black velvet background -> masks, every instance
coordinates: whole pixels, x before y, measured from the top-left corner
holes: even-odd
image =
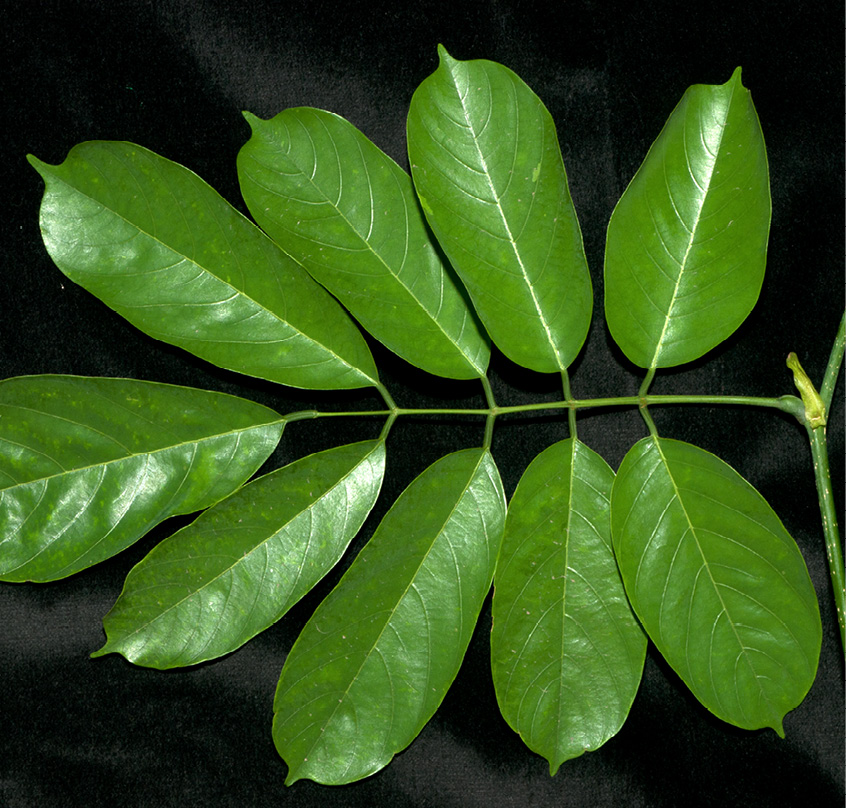
[[[405,167],[404,118],[414,87],[436,68],[439,41],[458,59],[491,58],[514,69],[545,101],[557,125],[595,285],[595,319],[588,343],[571,374],[577,397],[634,394],[640,376],[611,344],[601,316],[604,229],[615,203],[684,90],[692,83],[723,83],[738,64],[755,100],[769,150],[774,207],[767,276],[759,305],[734,337],[703,360],[657,377],[652,392],[723,393],[768,396],[793,392],[783,358],[793,349],[819,383],[843,307],[843,151],[842,2],[663,3],[560,2],[549,8],[514,0],[441,4],[261,2],[210,0],[28,2],[6,13],[1,33],[7,122],[0,132],[4,169],[0,376],[45,373],[121,376],[211,388],[252,398],[286,412],[310,407],[367,409],[378,402],[371,393],[325,394],[291,391],[221,371],[142,335],[57,271],[42,247],[36,219],[43,183],[23,160],[27,151],[56,164],[76,142],[127,138],[194,169],[241,210],[234,156],[249,134],[241,109],[266,117],[295,104],[327,108],[348,118]],[[699,407],[657,409],[654,416],[662,435],[693,441],[726,459],[766,496],[802,549],[820,599],[825,636],[818,677],[807,699],[785,721],[787,737],[730,728],[699,706],[651,647],[640,691],[626,725],[603,749],[567,763],[550,779],[546,762],[529,751],[498,715],[488,664],[489,602],[462,668],[440,710],[413,744],[380,773],[356,785],[331,789],[302,781],[289,790],[270,736],[272,696],[279,671],[298,631],[353,555],[275,626],[233,655],[188,671],[163,673],[134,667],[119,657],[87,658],[104,640],[100,621],[118,595],[126,572],[176,526],[172,522],[108,562],[54,585],[0,585],[0,806],[46,806],[843,806],[844,793],[843,674],[807,443],[799,425],[772,411]],[[426,421],[399,421],[389,439],[389,474],[379,503],[352,550],[358,549],[403,487],[426,466],[448,451],[480,443],[481,423],[443,418],[437,431]],[[401,406],[481,406],[479,385],[434,380],[373,346],[383,379]],[[560,420],[543,417],[499,419],[493,447],[509,496],[531,457],[566,433]],[[376,422],[334,421],[291,424],[271,462],[277,466],[313,451],[377,434]],[[645,433],[638,414],[627,411],[579,416],[579,435],[616,469],[629,446]],[[557,381],[523,371],[496,354],[491,379],[500,404],[556,399]],[[841,380],[829,430],[838,512],[843,513],[843,384]]]

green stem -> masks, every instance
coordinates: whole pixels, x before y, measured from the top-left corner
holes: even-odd
[[[380,383],[377,382],[375,386],[381,395],[387,406],[392,413],[398,412],[398,409],[392,397],[386,387]]]
[[[808,428],[816,483],[826,544],[828,561],[841,637],[841,646],[846,658],[846,575],[844,575],[844,562],[835,508],[829,468],[825,427],[821,426],[816,428]]]
[[[839,626],[842,650],[846,658],[846,577],[841,543],[834,504],[827,449],[826,426],[827,415],[832,403],[846,344],[846,313],[843,314],[828,361],[822,385],[818,394],[792,353],[788,359],[788,364],[799,379],[796,384],[802,392],[804,416],[801,420],[805,423],[809,436],[816,484],[828,559],[829,569]],[[814,417],[815,407],[822,410],[822,417]]]
[[[639,408],[640,413],[644,420],[651,435],[657,438],[658,434],[656,426],[648,409],[645,399],[644,399]]]
[[[733,396],[687,395],[655,395],[644,398],[648,404],[715,404],[720,405],[725,404],[747,406],[756,406],[774,408],[793,415],[802,407],[802,402],[798,397],[791,395],[784,395],[777,398],[761,397]]]
[[[638,393],[639,398],[646,398],[648,390],[654,377],[656,370],[655,366],[648,369]]]
[[[830,410],[839,372],[843,359],[846,346],[846,311],[842,317],[837,334],[833,344],[822,384],[820,390],[820,395],[824,403],[826,411]]]
[[[377,382],[376,386],[389,409],[388,416],[380,434],[380,440],[385,441],[398,415],[399,411],[391,395],[385,386]]]
[[[488,405],[488,411],[485,428],[484,441],[483,445],[485,449],[490,449],[492,442],[493,427],[498,410],[490,383],[487,376],[482,376],[481,381],[485,391],[486,398]]]
[[[570,385],[569,376],[565,368],[561,370],[562,386],[565,399],[568,405],[572,405],[572,397]],[[570,437],[576,440],[577,436],[576,410],[573,406],[568,406],[568,421]]]
[[[655,395],[642,398],[635,396],[547,402],[539,404],[504,406],[493,405],[488,408],[398,408],[383,410],[324,412],[310,410],[284,415],[284,421],[292,421],[326,417],[338,417],[387,416],[450,415],[480,416],[485,417],[565,409],[576,410],[580,409],[627,406],[700,404],[754,406],[777,409],[802,419],[804,408],[800,399],[791,395],[774,398],[735,396],[690,395]]]
[[[624,397],[588,399],[557,403],[560,406],[571,406],[577,409],[592,407],[658,405],[700,404],[754,406],[777,409],[795,416],[804,409],[800,399],[790,394],[776,398],[740,396],[706,395],[641,395]],[[504,413],[510,408],[501,407],[499,412]]]
[[[397,412],[391,412],[388,416],[382,430],[380,434],[379,440],[384,441],[387,439],[389,433],[391,428],[397,417]]]
[[[657,429],[651,415],[648,410],[647,394],[657,368],[653,366],[648,369],[638,392],[638,405],[639,411],[647,426],[650,433],[653,437],[658,437]]]
[[[648,369],[638,393],[638,404],[639,410],[648,428],[651,435],[656,438],[658,437],[657,429],[651,415],[648,410],[648,398],[647,394],[656,371],[654,366]]]
[[[317,418],[321,417],[325,414],[318,411],[312,410],[308,410],[306,411],[302,411],[290,413],[282,417],[282,421],[286,423]]]

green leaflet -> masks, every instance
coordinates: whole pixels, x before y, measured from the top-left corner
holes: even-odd
[[[378,496],[385,468],[384,441],[368,441],[313,454],[254,481],[199,516],[195,522],[159,544],[129,573],[121,596],[103,621],[108,641],[93,657],[117,651],[134,663],[162,669],[195,664],[231,652],[278,620],[332,568],[362,525]]]
[[[561,372],[575,359],[586,337],[592,310],[592,292],[579,226],[570,195],[554,123],[539,98],[511,70],[493,62],[481,60],[461,62],[453,59],[440,47],[440,67],[414,92],[407,123],[408,147],[414,183],[431,227],[463,281],[494,343],[513,361],[539,372]]]
[[[647,641],[629,607],[611,547],[610,497],[615,474],[601,457],[577,440],[569,439],[547,448],[527,467],[509,505],[505,532],[495,577],[491,646],[493,679],[502,715],[527,745],[549,761],[552,776],[563,762],[602,745],[620,729],[630,709],[640,681]]]
[[[62,376],[31,376],[0,381],[0,579],[8,581],[46,581],[63,578],[118,553],[168,517],[206,508],[231,493],[253,474],[276,447],[284,424],[277,413],[252,402],[218,393],[132,380]]]
[[[768,504],[754,488],[725,463],[700,448],[678,441],[648,437],[637,443],[624,458],[612,491],[612,529],[615,552],[630,602],[653,642],[701,703],[723,720],[750,730],[770,726],[783,737],[782,717],[801,702],[815,678],[821,642],[821,623],[816,597],[800,551]]]
[[[403,492],[339,584],[314,613],[287,658],[277,687],[273,733],[277,748],[289,767],[287,785],[305,777],[326,784],[348,783],[375,773],[411,742],[434,713],[458,671],[493,575],[505,518],[505,501],[498,472],[490,454],[484,450],[465,450],[449,455],[429,467]]]
[[[766,151],[760,125],[749,91],[742,86],[739,67],[724,86],[696,85],[687,90],[614,210],[608,229],[605,262],[605,314],[612,336],[632,363],[644,368],[670,367],[696,359],[733,334],[758,300],[764,274],[771,208]]]
[[[137,145],[119,142],[87,142],[74,147],[63,164],[53,167],[28,157],[47,185],[41,208],[41,230],[48,252],[62,271],[150,336],[183,348],[219,366],[253,376],[301,388],[334,389],[365,387],[376,383],[377,372],[369,350],[357,328],[334,300],[263,234],[194,173]]]
[[[349,122],[333,113],[308,108],[286,109],[267,122],[246,114],[254,133],[238,155],[238,172],[244,198],[254,218],[284,250],[292,255],[351,312],[371,334],[407,361],[434,374],[461,379],[475,378],[485,374],[490,354],[488,342],[456,279],[444,266],[428,233],[408,175]]]

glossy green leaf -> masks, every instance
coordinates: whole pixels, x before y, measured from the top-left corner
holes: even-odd
[[[592,310],[592,292],[580,231],[552,118],[538,97],[510,70],[494,62],[479,60],[462,62],[452,59],[441,46],[439,69],[414,92],[408,119],[408,147],[414,183],[431,228],[463,280],[481,318],[496,345],[515,362],[540,372],[559,372],[573,361],[586,338]]]
[[[641,440],[625,456],[612,491],[612,531],[615,552],[630,602],[652,641],[702,704],[722,719],[749,730],[770,726],[783,737],[782,718],[802,701],[815,677],[821,642],[821,622],[815,593],[800,551],[762,495],[726,464],[706,451],[682,442],[651,437]]]
[[[116,651],[136,664],[162,669],[199,663],[231,652],[278,620],[332,568],[357,533],[377,499],[385,469],[385,449],[383,441],[369,441],[327,450],[307,457],[252,482],[201,515],[193,523],[159,544],[129,573],[122,594],[103,621],[108,641],[93,657]]]
[[[47,183],[41,210],[41,232],[50,255],[62,271],[150,336],[183,348],[219,366],[264,379],[302,388],[335,389],[369,386],[377,379],[376,367],[360,332],[342,309],[307,273],[194,173],[137,145],[119,142],[87,142],[74,147],[63,164],[52,167],[30,156],[29,160]]]
[[[132,380],[59,376],[18,377],[0,382],[0,579],[10,581],[46,581],[66,577],[121,551],[166,518],[206,508],[231,493],[248,479],[276,448],[284,425],[278,413],[246,400],[212,392]]]
[[[568,439],[546,449],[528,466],[509,504],[505,533],[495,578],[491,648],[493,678],[501,713],[526,744],[549,761],[552,776],[563,762],[602,745],[619,730],[627,716],[639,685],[645,657],[646,638],[629,607],[611,545],[610,498],[615,475],[603,459],[578,440]]]
[[[318,608],[290,652],[280,678],[275,699],[273,733],[277,749],[289,767],[287,784],[306,777],[324,784],[348,783],[375,773],[413,740],[436,710],[457,673],[491,582],[505,519],[505,501],[497,470],[487,450],[466,450],[446,456],[428,468],[401,495],[336,588]]]
[[[267,122],[247,113],[253,134],[238,156],[238,171],[244,197],[255,220],[289,253],[298,259],[317,280],[332,292],[372,335],[412,364],[438,375],[462,379],[484,376],[490,353],[487,339],[450,270],[446,270],[429,236],[408,175],[349,122],[331,113],[307,107],[286,110]]]
[[[696,359],[730,336],[749,314],[759,296],[764,274],[771,209],[766,151],[760,125],[749,91],[742,86],[739,67],[726,85],[689,87],[614,210],[608,229],[605,262],[605,314],[612,335],[630,361],[643,368],[671,367]]]

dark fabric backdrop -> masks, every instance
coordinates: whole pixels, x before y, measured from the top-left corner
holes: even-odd
[[[322,394],[288,390],[224,372],[142,335],[57,271],[42,247],[37,220],[42,181],[23,159],[29,151],[47,162],[60,163],[74,144],[87,139],[130,139],[191,168],[240,208],[234,156],[249,134],[241,109],[266,117],[297,104],[327,108],[348,118],[405,167],[404,117],[414,87],[437,67],[437,42],[459,59],[489,58],[514,69],[544,100],[557,124],[595,286],[595,317],[588,343],[572,372],[577,397],[634,394],[640,377],[613,346],[601,318],[604,229],[614,205],[684,90],[693,83],[724,83],[738,64],[753,94],[769,150],[774,205],[767,276],[758,306],[733,338],[699,362],[658,376],[652,391],[770,396],[793,392],[784,356],[794,349],[819,383],[843,307],[843,144],[842,2],[620,3],[583,0],[545,5],[515,0],[454,3],[224,2],[220,0],[44,0],[6,10],[2,32],[6,123],[1,132],[5,173],[0,375],[64,373],[138,378],[214,389],[249,397],[285,412],[307,408],[369,408],[378,402],[372,393]],[[416,741],[379,775],[334,790],[303,781],[288,790],[270,735],[272,697],[278,673],[299,630],[404,486],[438,456],[481,442],[479,421],[400,421],[389,439],[389,473],[380,502],[343,563],[283,620],[233,655],[188,671],[162,673],[134,667],[119,657],[87,658],[104,640],[100,621],[119,594],[125,573],[175,526],[166,525],[117,557],[60,583],[0,586],[0,804],[14,808],[41,806],[699,806],[844,805],[843,674],[807,443],[799,425],[771,411],[699,407],[658,409],[654,415],[661,434],[697,443],[728,461],[764,493],[802,549],[820,600],[825,631],[818,677],[805,702],[785,719],[786,736],[737,730],[708,714],[650,646],[640,692],[623,730],[600,750],[565,764],[554,779],[498,715],[488,664],[490,609],[487,602],[461,672],[438,712]],[[373,346],[383,379],[401,406],[481,406],[479,385],[434,380]],[[531,457],[567,433],[560,420],[547,416],[499,419],[493,448],[509,496]],[[378,423],[359,421],[297,422],[288,428],[271,464],[279,465],[322,448],[375,435]],[[645,433],[636,411],[580,415],[579,435],[616,469],[629,446]],[[520,370],[496,354],[490,376],[502,404],[557,398],[557,381]],[[838,512],[843,513],[843,381],[829,429]]]

